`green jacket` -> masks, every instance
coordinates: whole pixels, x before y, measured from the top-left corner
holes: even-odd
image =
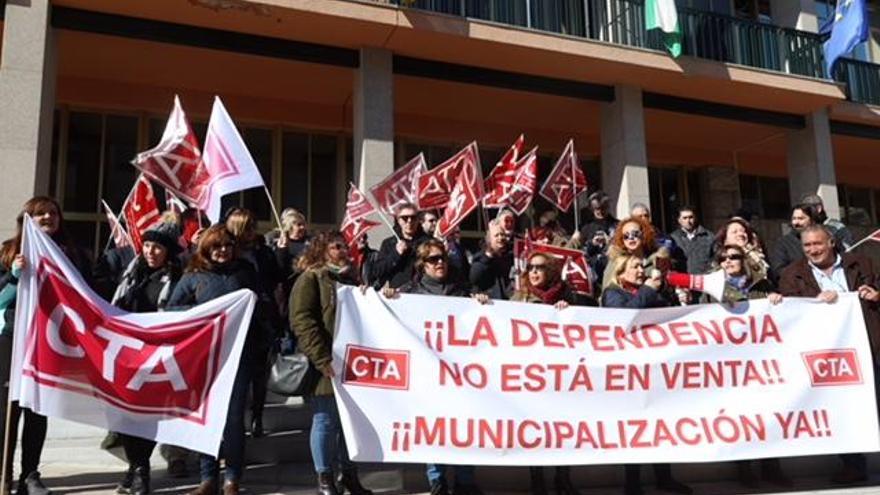
[[[291,292],[289,308],[289,316],[291,327],[296,335],[298,347],[319,370],[332,362],[332,345],[335,332],[336,292],[336,282],[347,283],[326,268],[306,270],[297,280]],[[312,395],[333,395],[331,380],[322,375]]]

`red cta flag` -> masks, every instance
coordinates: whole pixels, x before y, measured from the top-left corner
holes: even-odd
[[[540,195],[555,205],[560,210],[564,212],[570,208],[576,196],[587,189],[586,177],[580,166],[574,149],[573,140],[570,140],[547,179],[541,188]]]
[[[571,249],[545,244],[532,242],[527,239],[516,239],[514,245],[514,259],[518,272],[523,273],[527,265],[528,257],[535,253],[542,253],[560,260],[562,264],[562,278],[575,293],[586,295],[593,295],[592,275],[591,270],[583,252],[579,250]]]
[[[511,147],[501,158],[485,180],[484,187],[486,193],[482,200],[483,207],[488,208],[500,208],[506,205],[504,199],[509,195],[517,176],[517,163],[524,144],[524,135],[521,134]]]
[[[514,181],[507,196],[503,198],[502,203],[513,211],[518,215],[522,215],[530,205],[533,199],[537,184],[537,146],[531,150],[516,163],[516,176]]]
[[[122,211],[132,242],[133,247],[136,253],[140,252],[143,244],[142,237],[145,232],[160,221],[160,212],[151,183],[144,175],[140,175],[137,180],[124,205]]]
[[[418,182],[419,177],[428,170],[423,153],[419,154],[402,167],[369,189],[379,208],[387,215],[395,215],[400,207],[404,204],[417,202]]]
[[[470,160],[465,162],[451,192],[449,200],[437,225],[437,237],[445,237],[467,217],[480,204],[480,200],[484,196],[482,176],[479,161]]]
[[[423,210],[444,208],[449,203],[450,195],[457,179],[464,167],[474,165],[480,169],[479,153],[476,142],[472,142],[446,161],[429,171],[420,175],[418,182],[418,194],[417,201],[419,209]]]
[[[223,435],[231,392],[256,297],[250,290],[240,290],[183,312],[172,311],[132,314],[111,305],[96,295],[56,245],[27,217],[22,252],[29,262],[19,281],[15,347],[10,396],[39,414],[66,419],[216,455]]]
[[[202,159],[197,140],[182,107],[179,98],[175,96],[173,108],[168,118],[164,132],[157,146],[136,156],[132,164],[148,177],[193,205],[197,202],[207,178],[202,169]]]
[[[354,184],[350,184],[346,206],[346,211],[340,229],[343,235],[350,246],[354,245],[357,240],[369,230],[380,224],[377,222],[371,221],[364,218],[377,211],[366,197]]]

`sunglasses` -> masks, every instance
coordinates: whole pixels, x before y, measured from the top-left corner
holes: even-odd
[[[744,256],[739,254],[734,254],[732,255],[724,255],[719,257],[719,262],[724,262],[729,260],[734,261],[742,261],[744,258]]]
[[[623,240],[636,240],[641,239],[643,238],[643,234],[641,230],[631,230],[633,231],[624,232],[622,236]]]
[[[435,255],[425,258],[425,262],[429,264],[437,264],[441,262],[445,263],[447,261],[445,256],[443,255]]]
[[[406,222],[414,221],[417,217],[414,215],[401,215],[397,217],[398,219],[403,221]]]
[[[529,264],[525,267],[527,272],[535,271],[542,272],[546,272],[547,270],[547,266],[543,264]]]
[[[233,249],[235,245],[234,243],[225,243],[221,244],[218,244],[211,247],[211,250],[217,250],[217,251],[225,249]]]

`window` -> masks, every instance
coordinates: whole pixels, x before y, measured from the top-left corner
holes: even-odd
[[[670,168],[662,167],[649,167],[649,186],[652,220],[655,226],[667,233],[678,228],[677,213],[679,207],[687,204],[697,209],[697,213],[701,212],[700,199],[700,187],[698,171],[681,167]]]
[[[878,193],[867,188],[855,187],[842,184],[838,186],[838,194],[841,207],[841,219],[846,225],[870,227],[877,223],[875,195]]]
[[[740,175],[740,188],[742,209],[761,218],[768,219],[778,219],[787,221],[790,217],[791,209],[788,179],[784,178],[777,178],[747,175]]]

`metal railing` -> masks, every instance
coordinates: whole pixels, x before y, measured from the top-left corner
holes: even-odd
[[[650,49],[664,50],[660,33],[645,31],[644,0],[376,0],[393,4],[546,31]],[[817,78],[825,77],[822,49],[822,37],[817,34],[711,12],[679,7],[678,12],[682,35],[682,51],[685,55]],[[853,101],[880,105],[880,65],[842,58],[833,79],[847,84],[847,97]]]

